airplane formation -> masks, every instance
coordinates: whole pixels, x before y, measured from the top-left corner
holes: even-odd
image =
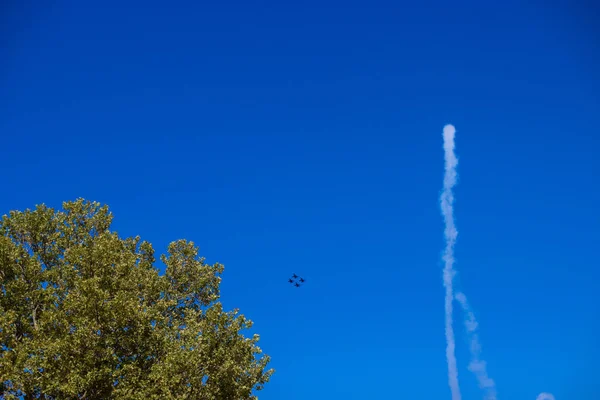
[[[303,282],[304,284],[305,280],[301,277],[300,277],[294,273],[290,279],[288,279],[288,282],[296,287],[300,287]],[[299,282],[301,283],[298,283]]]

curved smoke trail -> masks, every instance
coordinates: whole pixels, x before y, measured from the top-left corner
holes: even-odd
[[[473,312],[471,310],[466,297],[461,291],[454,296],[461,306],[465,315],[465,320],[464,322],[470,343],[471,360],[469,364],[468,368],[475,376],[479,384],[479,388],[483,390],[485,394],[484,400],[496,400],[496,393],[495,382],[488,376],[486,368],[486,362],[480,359],[481,347],[476,330],[478,325]]]
[[[452,395],[452,400],[461,400],[455,351],[455,340],[452,319],[454,297],[459,302],[465,315],[465,327],[470,340],[471,361],[468,369],[476,376],[480,388],[484,390],[486,400],[496,400],[496,390],[494,381],[487,375],[486,362],[480,359],[481,346],[476,332],[477,324],[474,314],[471,310],[466,297],[462,291],[453,296],[453,278],[456,273],[454,269],[454,247],[458,233],[454,222],[453,209],[454,198],[452,190],[456,182],[457,174],[456,169],[458,161],[454,151],[455,146],[454,139],[456,131],[453,125],[447,124],[443,129],[445,165],[444,185],[440,200],[441,209],[445,222],[445,233],[446,245],[443,258],[444,262],[443,279],[445,290],[445,314],[446,354],[448,369],[448,381]],[[549,393],[541,393],[535,400],[555,400],[554,396]]]
[[[454,142],[455,128],[451,125],[446,125],[443,130],[445,158],[445,170],[443,191],[441,195],[441,209],[445,222],[445,233],[446,245],[443,259],[445,263],[443,274],[443,279],[445,290],[445,324],[446,346],[446,355],[448,367],[448,381],[452,395],[452,400],[460,400],[461,396],[458,379],[458,374],[455,353],[455,342],[452,322],[453,306],[453,279],[455,272],[453,268],[454,260],[454,246],[457,236],[457,231],[455,227],[453,215],[453,196],[452,189],[456,182],[456,168],[458,161],[454,153]]]

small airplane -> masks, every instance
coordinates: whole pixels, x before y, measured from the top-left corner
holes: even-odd
[[[297,287],[301,286],[297,283],[295,283],[295,286]]]
[[[299,277],[295,274],[293,274],[293,278],[295,279]]]
[[[300,278],[300,282],[303,283],[306,281],[302,278]]]
[[[293,280],[291,279],[287,280],[290,282],[288,283],[293,283]]]

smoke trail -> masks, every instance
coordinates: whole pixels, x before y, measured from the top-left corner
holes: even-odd
[[[452,400],[460,400],[461,396],[458,379],[458,374],[455,353],[455,341],[452,323],[453,305],[453,278],[456,272],[453,270],[454,258],[454,246],[457,236],[457,231],[455,227],[453,215],[453,196],[452,189],[456,182],[456,168],[458,161],[454,153],[454,141],[455,129],[453,125],[446,125],[443,130],[445,165],[444,185],[440,200],[442,214],[445,221],[445,233],[446,245],[443,258],[445,264],[443,272],[443,281],[445,289],[445,324],[446,346],[446,354],[448,369],[448,382],[451,390]]]
[[[468,368],[476,377],[480,388],[484,391],[485,395],[484,400],[497,400],[496,386],[494,380],[488,376],[486,368],[486,362],[480,359],[481,351],[481,347],[478,336],[476,332],[478,325],[474,314],[471,309],[465,294],[459,291],[454,297],[460,304],[465,315],[464,323],[470,342],[470,347],[471,359]],[[535,400],[555,400],[555,397],[549,393],[540,393]]]
[[[446,354],[448,369],[448,381],[452,395],[452,400],[460,400],[461,396],[459,387],[457,365],[455,354],[455,340],[452,321],[453,307],[453,278],[456,273],[453,267],[454,263],[454,247],[458,233],[454,223],[453,208],[454,199],[452,190],[456,182],[457,174],[456,169],[458,161],[454,152],[455,145],[454,140],[456,131],[453,125],[449,124],[443,127],[445,166],[444,184],[440,200],[441,209],[445,224],[445,233],[446,245],[443,257],[445,263],[443,273],[443,281],[445,289],[445,314]],[[496,400],[496,393],[495,382],[487,374],[485,361],[480,360],[481,346],[476,332],[477,322],[464,294],[460,292],[456,294],[456,299],[461,305],[465,314],[465,325],[470,341],[471,361],[468,368],[476,376],[480,388],[484,390],[486,395],[485,400]],[[535,400],[555,400],[554,396],[549,393],[541,393]]]
[[[486,400],[496,400],[496,393],[495,382],[488,376],[486,368],[486,362],[480,359],[481,347],[476,330],[478,325],[464,293],[458,292],[455,297],[462,307],[465,315],[465,319],[464,323],[470,342],[471,361],[469,364],[468,368],[476,377],[480,388],[484,391]]]

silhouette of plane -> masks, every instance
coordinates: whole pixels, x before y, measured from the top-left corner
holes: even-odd
[[[301,286],[297,283],[295,283],[295,286],[297,287]]]
[[[291,279],[287,280],[290,282],[288,283],[293,283],[293,280]]]
[[[295,274],[293,274],[293,278],[295,279],[299,277]]]
[[[306,281],[302,278],[300,278],[300,282],[303,283]]]

